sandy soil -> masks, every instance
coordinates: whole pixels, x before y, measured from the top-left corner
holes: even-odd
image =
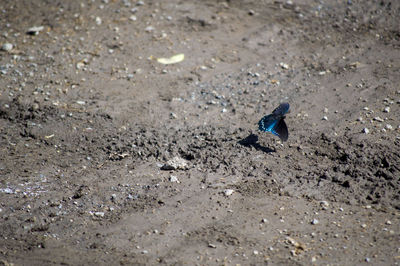
[[[199,265],[363,265],[399,265],[400,258],[400,1],[271,1],[246,0],[216,1],[174,0],[76,1],[2,0],[0,4],[0,133],[0,262],[4,265],[130,265],[134,264]],[[289,129],[289,141],[282,143],[274,135],[256,130],[258,121],[282,102],[289,102],[292,110],[285,119]],[[179,63],[164,66],[155,59],[185,53],[185,59]]]

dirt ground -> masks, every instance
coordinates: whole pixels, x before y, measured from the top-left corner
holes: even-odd
[[[192,265],[399,265],[400,259],[400,1],[322,0],[276,1],[240,0],[166,0],[81,0],[77,1],[3,0],[0,4],[0,147],[0,265],[135,265],[139,264]],[[257,122],[283,102],[290,102],[291,110],[285,120],[289,129],[289,140],[283,143],[273,134],[258,131]],[[156,58],[185,54],[183,62],[166,65],[159,63]]]

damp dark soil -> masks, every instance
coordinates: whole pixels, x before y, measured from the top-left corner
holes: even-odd
[[[400,262],[400,1],[321,1],[307,0],[293,1],[209,0],[201,1],[157,0],[26,1],[0,1],[0,265],[7,265],[185,265],[396,265]],[[285,143],[272,134],[258,131],[258,121],[284,101],[291,105],[285,120],[289,130],[289,139]],[[184,60],[173,64],[161,64],[157,59],[170,57],[184,53]]]

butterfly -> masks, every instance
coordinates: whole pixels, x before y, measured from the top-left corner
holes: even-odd
[[[285,116],[284,115],[288,112],[290,107],[288,103],[281,103],[272,113],[272,114],[264,116],[258,123],[260,132],[261,131],[268,132],[270,132],[279,137],[282,141],[286,141],[288,138],[288,129],[286,124],[284,120]]]

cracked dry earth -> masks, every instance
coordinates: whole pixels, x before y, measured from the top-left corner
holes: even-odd
[[[135,265],[139,264],[194,265],[396,265],[400,263],[400,39],[400,1],[252,1],[248,0],[210,1],[147,0],[29,1],[18,0],[0,2],[0,150],[0,261],[2,265]],[[273,134],[257,131],[257,122],[282,102],[290,102],[291,110],[285,119],[289,129],[289,141],[282,143]],[[186,58],[177,64],[163,65],[154,59],[184,53]],[[32,26],[44,26],[31,32]]]

